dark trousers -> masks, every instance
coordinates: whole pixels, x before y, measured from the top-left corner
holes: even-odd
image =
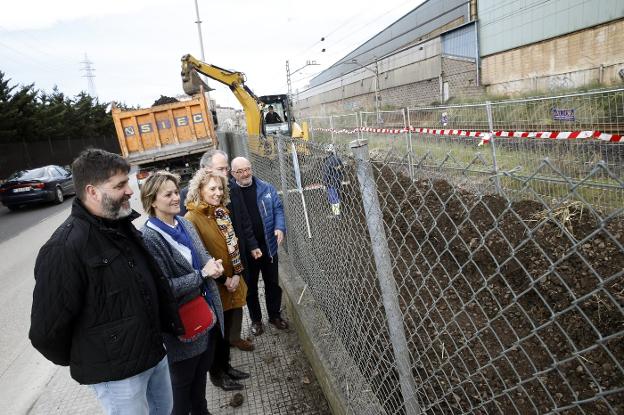
[[[216,341],[214,359],[209,371],[212,377],[220,377],[222,373],[226,371],[230,364],[230,336],[232,332],[236,327],[236,322],[242,318],[242,308],[237,308],[225,311],[224,312],[224,325],[225,337],[221,335],[220,331],[216,336]],[[240,323],[238,323],[238,334],[240,337]]]
[[[220,337],[220,331],[218,327],[214,327],[211,331],[210,335],[211,339],[207,350],[200,355],[184,360],[172,363],[170,361],[170,373],[173,392],[173,399],[174,403],[173,408],[172,415],[178,415],[199,414],[203,415],[208,414],[206,395],[207,371],[211,367],[213,360],[215,348],[215,340],[217,336]]]
[[[242,327],[243,311],[242,307],[233,309],[226,311],[230,315],[225,320],[225,338],[230,344],[236,341],[241,340],[241,331]]]
[[[258,294],[258,285],[259,275],[261,271],[265,287],[265,296],[266,306],[270,319],[276,318],[280,317],[282,290],[278,283],[278,258],[277,254],[271,258],[268,254],[263,252],[263,256],[258,260],[248,257],[248,270],[246,282],[248,286],[247,301],[247,305],[252,322],[258,322],[262,321],[262,314]]]

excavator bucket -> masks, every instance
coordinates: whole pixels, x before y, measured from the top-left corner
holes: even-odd
[[[205,84],[196,71],[192,69],[185,73],[182,73],[183,89],[186,94],[190,96],[200,93],[202,85],[205,91],[209,90],[208,86]]]

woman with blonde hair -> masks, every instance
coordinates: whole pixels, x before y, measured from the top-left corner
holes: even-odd
[[[214,279],[220,277],[223,271],[221,263],[210,256],[206,251],[200,238],[192,224],[180,216],[179,177],[167,171],[158,171],[148,177],[141,188],[141,198],[144,209],[150,216],[142,230],[145,245],[166,277],[178,302],[178,312],[185,328],[184,336],[163,335],[169,362],[174,401],[172,414],[209,414],[205,394],[207,379],[207,372],[213,361],[216,339],[220,338],[223,330],[223,312],[219,293]],[[158,307],[158,304],[147,304],[152,307]]]
[[[242,276],[243,266],[237,237],[234,230],[229,210],[225,207],[229,202],[229,193],[226,177],[211,168],[204,168],[199,170],[191,180],[186,201],[187,212],[185,216],[190,222],[194,224],[208,252],[214,257],[221,260],[224,268],[223,276],[217,280],[224,311],[224,337],[218,340],[213,366],[210,371],[210,376],[213,383],[225,390],[238,390],[244,387],[236,381],[248,378],[249,374],[233,368],[230,364],[230,343],[248,342],[250,351],[254,346],[249,341],[240,339],[243,312],[242,307],[246,304],[247,286]]]

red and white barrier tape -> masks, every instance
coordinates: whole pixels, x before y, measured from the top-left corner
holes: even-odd
[[[359,132],[365,132],[385,134],[401,134],[409,131],[421,134],[448,135],[471,137],[482,137],[480,145],[488,143],[493,135],[497,137],[508,137],[562,140],[585,139],[591,138],[603,141],[614,142],[624,142],[624,135],[603,133],[599,131],[543,132],[526,132],[504,131],[496,131],[491,134],[487,132],[449,129],[441,129],[419,128],[412,127],[395,129],[387,128],[381,128],[363,127],[361,128],[335,130],[337,129],[314,128],[313,131],[333,132],[339,134],[353,134]]]

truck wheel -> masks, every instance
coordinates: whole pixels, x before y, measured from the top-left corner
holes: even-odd
[[[55,190],[55,197],[54,202],[58,204],[61,204],[64,200],[64,198],[62,190],[59,186]]]

